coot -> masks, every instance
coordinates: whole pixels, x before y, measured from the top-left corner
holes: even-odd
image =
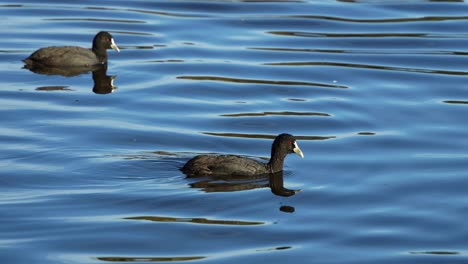
[[[26,64],[26,68],[43,67],[87,67],[95,65],[107,63],[107,52],[106,50],[111,48],[119,52],[119,49],[110,33],[102,31],[95,36],[93,40],[93,45],[91,49],[73,46],[63,46],[59,47],[53,46],[39,49],[33,53],[27,58],[23,60]]]
[[[277,136],[272,144],[271,155],[270,159],[268,163],[264,163],[248,158],[235,155],[200,155],[193,158],[186,163],[181,169],[181,171],[190,177],[206,176],[215,175],[213,176],[240,175],[256,175],[279,172],[283,170],[283,163],[286,155],[294,152],[303,158],[304,156],[297,143],[295,137],[289,134],[284,133]]]

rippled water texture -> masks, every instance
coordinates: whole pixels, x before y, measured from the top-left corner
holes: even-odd
[[[462,1],[78,1],[46,1],[0,2],[0,69],[0,263],[141,263],[164,262],[239,263],[468,263],[467,134],[468,96],[467,77],[468,33],[468,6]],[[296,135],[305,158],[288,155],[284,172],[274,177],[244,177],[239,179],[187,178],[178,169],[197,153],[235,153],[257,158],[269,158],[272,139],[282,131]],[[22,60],[39,47],[55,45],[91,46],[92,37],[100,30],[110,31],[122,52],[109,51],[109,68],[91,73],[33,72],[23,68]]]

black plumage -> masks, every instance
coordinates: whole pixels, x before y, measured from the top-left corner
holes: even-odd
[[[91,49],[73,46],[55,46],[42,48],[34,52],[27,58],[23,60],[26,65],[25,67],[29,69],[45,67],[89,67],[101,64],[107,64],[107,52],[106,50],[111,48],[119,52],[119,49],[110,33],[101,31],[93,38],[93,45]]]
[[[289,134],[284,133],[277,136],[272,144],[270,161],[267,163],[263,163],[253,159],[235,155],[200,155],[193,158],[186,163],[180,170],[190,177],[207,176],[215,176],[256,175],[274,173],[282,171],[285,157],[291,153],[295,153],[302,157],[303,157],[303,153],[298,146],[295,137]]]

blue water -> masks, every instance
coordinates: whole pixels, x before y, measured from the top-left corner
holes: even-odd
[[[46,1],[1,2],[0,85],[0,263],[149,263],[158,262],[237,263],[468,263],[468,202],[466,191],[468,187],[468,89],[467,84],[468,66],[468,6],[461,1],[68,1],[61,3]],[[288,155],[283,178],[189,179],[178,170],[189,158],[201,153],[230,153],[268,159],[272,137],[283,132],[294,133],[305,156]],[[37,74],[23,68],[21,60],[40,47],[55,45],[73,45],[90,47],[93,36],[102,29],[111,32],[122,52],[109,51],[109,68],[98,76],[90,73],[73,76]]]

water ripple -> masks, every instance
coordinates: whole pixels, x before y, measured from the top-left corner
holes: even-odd
[[[276,31],[271,31],[266,33],[268,33],[273,35],[301,37],[320,38],[324,37],[329,38],[443,38],[458,39],[456,38],[467,39],[468,35],[464,34],[447,34],[441,33],[437,34],[433,33],[324,33],[312,32],[308,32]]]
[[[236,225],[240,226],[253,225],[261,225],[265,223],[261,222],[246,221],[232,220],[214,220],[203,218],[177,218],[173,217],[151,216],[136,216],[134,217],[126,217],[123,219],[132,220],[142,220],[156,222],[162,222],[185,223],[203,224],[218,225]]]
[[[468,233],[464,219],[468,218],[466,121],[468,94],[466,86],[468,46],[466,28],[468,5],[462,1],[297,1],[293,0],[125,1],[46,1],[1,2],[2,34],[0,41],[0,121],[0,199],[2,219],[0,245],[2,263],[179,262],[216,263],[301,263],[313,260],[319,263],[463,263],[468,261],[468,254],[459,246],[465,244]],[[282,177],[188,178],[179,170],[193,155],[231,153],[265,161],[273,138],[282,131],[296,135],[306,158],[287,158]],[[67,75],[64,70],[35,72],[22,69],[22,60],[37,48],[54,45],[73,45],[89,47],[94,34],[102,30],[112,32],[122,53],[109,52],[108,71],[99,82],[96,72],[79,72]],[[112,76],[117,76],[118,91],[95,89],[100,84],[112,83]]]
[[[468,20],[468,16],[427,16],[419,17],[399,18],[395,18],[377,19],[379,18],[371,19],[362,19],[342,17],[323,16],[315,15],[294,15],[285,17],[289,18],[303,19],[326,20],[337,21],[351,23],[378,23],[376,24],[385,23],[391,23],[392,25],[396,23],[421,22],[451,21]]]
[[[177,79],[182,79],[202,81],[216,81],[227,82],[247,84],[251,83],[258,84],[286,85],[291,86],[309,86],[329,88],[340,88],[344,89],[349,87],[345,86],[339,85],[334,85],[318,83],[307,82],[289,81],[276,81],[268,80],[250,79],[234,78],[214,76],[178,76]]]
[[[412,68],[398,67],[386,66],[363,64],[346,63],[334,62],[279,62],[277,63],[265,63],[265,65],[276,66],[321,66],[344,67],[357,68],[370,69],[390,71],[400,71],[405,72],[424,73],[435,74],[450,75],[468,75],[468,70],[467,72],[463,71],[454,71],[442,70],[430,69]]]
[[[174,262],[187,261],[191,261],[204,259],[207,257],[201,256],[189,256],[167,257],[131,257],[119,256],[116,256],[112,257],[96,257],[97,260],[108,262]]]
[[[272,116],[276,115],[281,116],[329,116],[331,115],[326,113],[310,112],[296,112],[285,111],[281,112],[271,112],[251,113],[246,113],[226,114],[222,114],[219,116],[232,117],[238,117],[257,116]]]
[[[82,21],[91,22],[97,22],[116,23],[139,23],[143,24],[147,22],[143,21],[134,20],[114,19],[108,19],[90,18],[47,18],[42,20],[47,21],[67,21],[84,22]]]
[[[256,134],[250,134],[230,133],[225,133],[205,132],[201,132],[206,135],[217,136],[226,137],[247,138],[253,138],[270,139],[274,139],[277,135]],[[337,138],[334,136],[299,136],[295,135],[295,137],[299,140],[323,140]]]

